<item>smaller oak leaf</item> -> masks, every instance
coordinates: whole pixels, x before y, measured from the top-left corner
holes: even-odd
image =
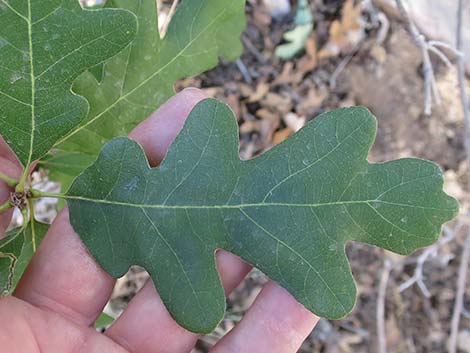
[[[46,154],[54,144],[68,133],[86,117],[89,106],[85,99],[71,92],[72,83],[78,75],[123,50],[135,35],[137,28],[136,17],[128,11],[115,9],[97,10],[83,10],[77,0],[50,0],[44,1],[22,0],[0,0],[0,132],[24,166]]]
[[[181,0],[169,24],[168,30],[162,39],[158,27],[157,4],[155,0],[108,0],[106,6],[125,9],[134,13],[137,17],[139,25],[137,36],[128,47],[118,55],[106,62],[104,66],[82,75],[74,82],[74,91],[88,99],[91,109],[87,117],[55,146],[61,151],[84,154],[87,159],[95,160],[104,143],[118,136],[125,136],[139,123],[145,119],[170,97],[174,94],[174,83],[183,78],[197,75],[216,66],[220,56],[233,61],[243,51],[239,36],[245,27],[245,0]],[[69,179],[77,176],[76,168],[66,168]],[[47,165],[52,169],[56,169],[55,165]]]
[[[30,261],[37,247],[38,247],[47,232],[49,225],[35,222],[31,222],[25,227],[9,231],[4,239],[0,239],[0,295],[4,295],[12,293]]]
[[[418,159],[403,159],[380,164],[368,164],[367,155],[376,135],[376,119],[364,108],[342,109],[321,115],[289,139],[253,160],[243,161],[239,159],[237,123],[228,107],[209,98],[198,104],[191,113],[183,129],[173,143],[163,163],[157,169],[150,168],[142,148],[135,142],[126,138],[118,138],[105,145],[97,161],[76,180],[68,193],[72,225],[102,267],[115,278],[123,275],[132,264],[140,265],[148,270],[168,310],[179,324],[193,332],[209,333],[223,317],[225,306],[224,292],[217,272],[214,255],[217,249],[226,249],[254,265],[285,288],[308,309],[320,316],[339,320],[351,311],[356,301],[356,289],[345,252],[345,244],[350,241],[358,241],[379,246],[401,254],[406,254],[434,242],[440,234],[442,224],[456,216],[458,203],[442,191],[443,178],[440,169],[433,163]]]

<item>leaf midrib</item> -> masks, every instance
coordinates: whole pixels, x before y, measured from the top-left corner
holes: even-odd
[[[27,22],[30,57],[30,66],[31,88],[31,125],[30,148],[28,154],[28,158],[25,167],[25,171],[29,169],[29,165],[31,164],[32,160],[34,141],[36,125],[35,116],[35,94],[36,88],[34,68],[33,50],[32,33],[32,17],[31,0],[28,0],[28,18]]]
[[[17,101],[22,104],[27,105],[31,107],[31,131],[29,132],[30,136],[30,143],[29,150],[27,154],[27,162],[25,166],[24,166],[27,171],[32,161],[33,150],[35,130],[36,126],[35,117],[35,85],[34,62],[33,52],[32,29],[32,15],[31,0],[27,0],[28,10],[27,17],[22,14],[13,7],[5,0],[0,1],[7,6],[11,11],[26,22],[28,31],[29,58],[31,86],[31,104],[27,104],[15,99]],[[15,97],[7,96],[12,99]],[[5,95],[4,93],[1,94]]]
[[[252,208],[267,207],[315,207],[336,206],[361,204],[373,207],[371,204],[376,203],[395,206],[405,207],[409,207],[427,210],[446,211],[455,211],[451,208],[438,208],[391,202],[377,199],[361,200],[338,201],[319,203],[289,203],[275,202],[269,203],[263,202],[257,203],[235,204],[209,205],[178,205],[156,204],[140,204],[101,199],[96,199],[78,196],[68,195],[62,195],[64,199],[75,201],[82,201],[109,205],[114,206],[150,209],[234,209]]]

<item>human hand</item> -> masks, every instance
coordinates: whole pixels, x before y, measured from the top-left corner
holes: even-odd
[[[97,333],[92,326],[109,299],[115,281],[100,268],[89,254],[69,223],[68,212],[65,208],[56,218],[12,297],[0,298],[0,347],[2,352],[15,353],[175,353],[191,352],[199,336],[183,329],[172,319],[158,295],[151,281],[134,297],[125,311],[104,334]],[[271,281],[264,288],[241,322],[212,349],[212,353],[232,352],[269,353],[295,353],[319,319],[300,304],[287,292]],[[171,99],[154,114],[135,129],[129,136],[142,145],[152,166],[157,166],[164,156],[169,145],[182,127],[187,116],[197,102],[207,97],[197,89],[187,89]],[[237,257],[221,249],[217,254],[217,265],[226,293],[230,293],[243,279],[251,268]],[[0,137],[0,172],[18,178],[21,173],[21,167],[7,145]],[[3,236],[12,214],[7,212],[0,214],[0,237]],[[0,204],[7,200],[10,191],[4,183],[0,181]]]

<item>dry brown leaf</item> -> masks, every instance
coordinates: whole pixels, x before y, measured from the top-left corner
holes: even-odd
[[[354,0],[346,0],[341,11],[341,19],[333,21],[329,31],[330,37],[328,41],[318,54],[318,58],[322,59],[336,56],[342,53],[350,52],[364,37],[364,23],[362,20],[362,3],[360,2],[356,5],[354,5]]]
[[[317,67],[318,63],[318,54],[316,38],[313,36],[308,39],[306,46],[306,54],[299,59],[296,65],[291,61],[286,62],[283,67],[281,74],[274,80],[272,84],[273,86],[285,84],[293,84],[295,85],[301,83],[306,74],[312,71]]]
[[[318,90],[314,88],[313,88],[308,91],[307,97],[301,99],[301,103],[298,107],[298,111],[305,113],[309,111],[310,110],[320,107],[325,100],[329,95],[329,92],[326,90]]]
[[[342,334],[338,344],[341,350],[341,352],[348,353],[352,353],[356,351],[353,347],[350,346],[355,345],[356,345],[361,343],[363,340],[363,336],[362,338],[359,334],[353,333],[349,333],[351,334]]]
[[[287,113],[291,111],[292,107],[292,98],[286,95],[282,95],[277,93],[269,92],[266,96],[262,101],[262,105],[265,107],[271,108],[275,110],[279,111],[283,113]]]
[[[294,63],[291,61],[287,61],[284,65],[281,73],[272,83],[273,86],[292,83],[292,79],[294,67]]]
[[[280,114],[278,113],[265,108],[262,108],[256,111],[256,116],[262,120],[268,120],[277,123],[277,128],[280,124]]]
[[[248,101],[250,103],[257,102],[264,98],[269,91],[270,90],[270,86],[268,83],[264,82],[260,82],[257,86],[255,92],[249,96]]]
[[[240,98],[238,94],[230,94],[226,97],[223,97],[222,100],[223,101],[228,105],[229,105],[231,109],[232,109],[238,121],[240,118]]]
[[[272,143],[274,145],[276,145],[282,142],[292,135],[294,132],[288,127],[281,130],[275,132],[273,136]]]
[[[221,95],[222,95],[224,90],[223,87],[208,87],[201,90],[208,96],[211,97],[217,97]]]
[[[317,45],[316,38],[312,36],[307,40],[306,47],[306,54],[299,61],[297,65],[298,70],[304,75],[308,72],[313,70],[317,67],[318,61],[318,50]]]
[[[268,120],[261,120],[260,123],[260,131],[261,141],[260,141],[263,148],[265,148],[269,146],[277,127],[274,121]]]
[[[268,28],[271,23],[272,19],[272,18],[269,14],[264,7],[256,6],[253,9],[253,15],[254,25],[255,23],[258,28]]]
[[[242,134],[247,134],[255,132],[259,132],[261,130],[261,126],[260,121],[256,120],[248,120],[250,121],[246,121],[241,124],[239,132]]]
[[[242,82],[240,82],[238,87],[241,95],[243,97],[248,97],[253,94],[254,91],[252,86]]]

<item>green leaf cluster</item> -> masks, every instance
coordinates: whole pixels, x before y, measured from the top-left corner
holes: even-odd
[[[351,311],[356,299],[356,289],[345,253],[345,244],[351,241],[368,243],[402,254],[407,254],[436,240],[444,223],[457,215],[458,203],[442,191],[443,176],[436,164],[418,159],[405,159],[379,164],[368,164],[367,156],[376,134],[376,119],[364,108],[343,109],[321,115],[288,140],[253,160],[241,161],[238,154],[238,132],[236,120],[227,106],[210,98],[199,103],[190,115],[182,131],[172,145],[162,165],[154,169],[150,168],[142,148],[135,142],[123,137],[173,94],[173,83],[184,77],[198,74],[216,65],[219,57],[234,59],[241,51],[239,36],[244,27],[244,0],[184,0],[179,6],[164,37],[159,34],[155,0],[110,0],[104,9],[81,9],[76,0],[0,0],[0,133],[17,155],[25,170],[16,187],[17,196],[31,197],[49,196],[66,198],[70,208],[71,223],[98,262],[111,276],[120,277],[133,265],[141,265],[149,271],[167,308],[178,323],[193,332],[211,332],[225,312],[224,294],[215,264],[215,251],[224,248],[257,267],[283,286],[307,308],[320,316],[337,320]],[[11,232],[0,243],[0,287],[10,293],[48,228],[31,218],[22,229]],[[47,194],[28,190],[26,183],[31,164],[36,160],[51,171],[51,176],[71,189],[65,194]]]
[[[94,161],[103,143],[117,136],[125,135],[173,94],[173,85],[178,79],[200,73],[215,66],[220,56],[233,60],[241,51],[239,36],[244,27],[244,0],[228,1],[183,1],[173,18],[165,37],[161,38],[158,29],[156,0],[109,0],[105,8],[82,9],[77,0],[51,0],[47,1],[19,0],[0,0],[0,133],[16,154],[26,170],[16,188],[19,193],[24,191],[30,165],[37,160],[39,165],[49,170],[51,179],[60,182],[66,190],[75,177]],[[4,251],[3,264],[2,282],[5,287],[20,257],[31,258],[30,246],[25,248],[22,234],[29,231],[27,227],[8,235],[8,248]],[[9,208],[8,202],[1,208]]]
[[[136,14],[138,21],[138,33],[133,42],[117,56],[106,62],[98,80],[92,72],[84,73],[75,83],[73,91],[89,100],[91,107],[90,113],[82,122],[55,144],[55,148],[64,156],[79,153],[81,161],[94,160],[105,142],[117,136],[126,136],[137,124],[145,119],[170,97],[174,94],[174,83],[183,78],[196,75],[216,66],[219,58],[235,59],[241,52],[240,35],[245,26],[244,13],[245,0],[217,1],[211,0],[183,1],[174,15],[164,38],[159,37],[156,1],[152,0],[129,1],[125,0],[108,1],[108,6],[129,10]],[[82,170],[77,169],[73,159],[65,168],[60,168],[61,173],[72,179]],[[51,170],[57,169],[50,165]]]

